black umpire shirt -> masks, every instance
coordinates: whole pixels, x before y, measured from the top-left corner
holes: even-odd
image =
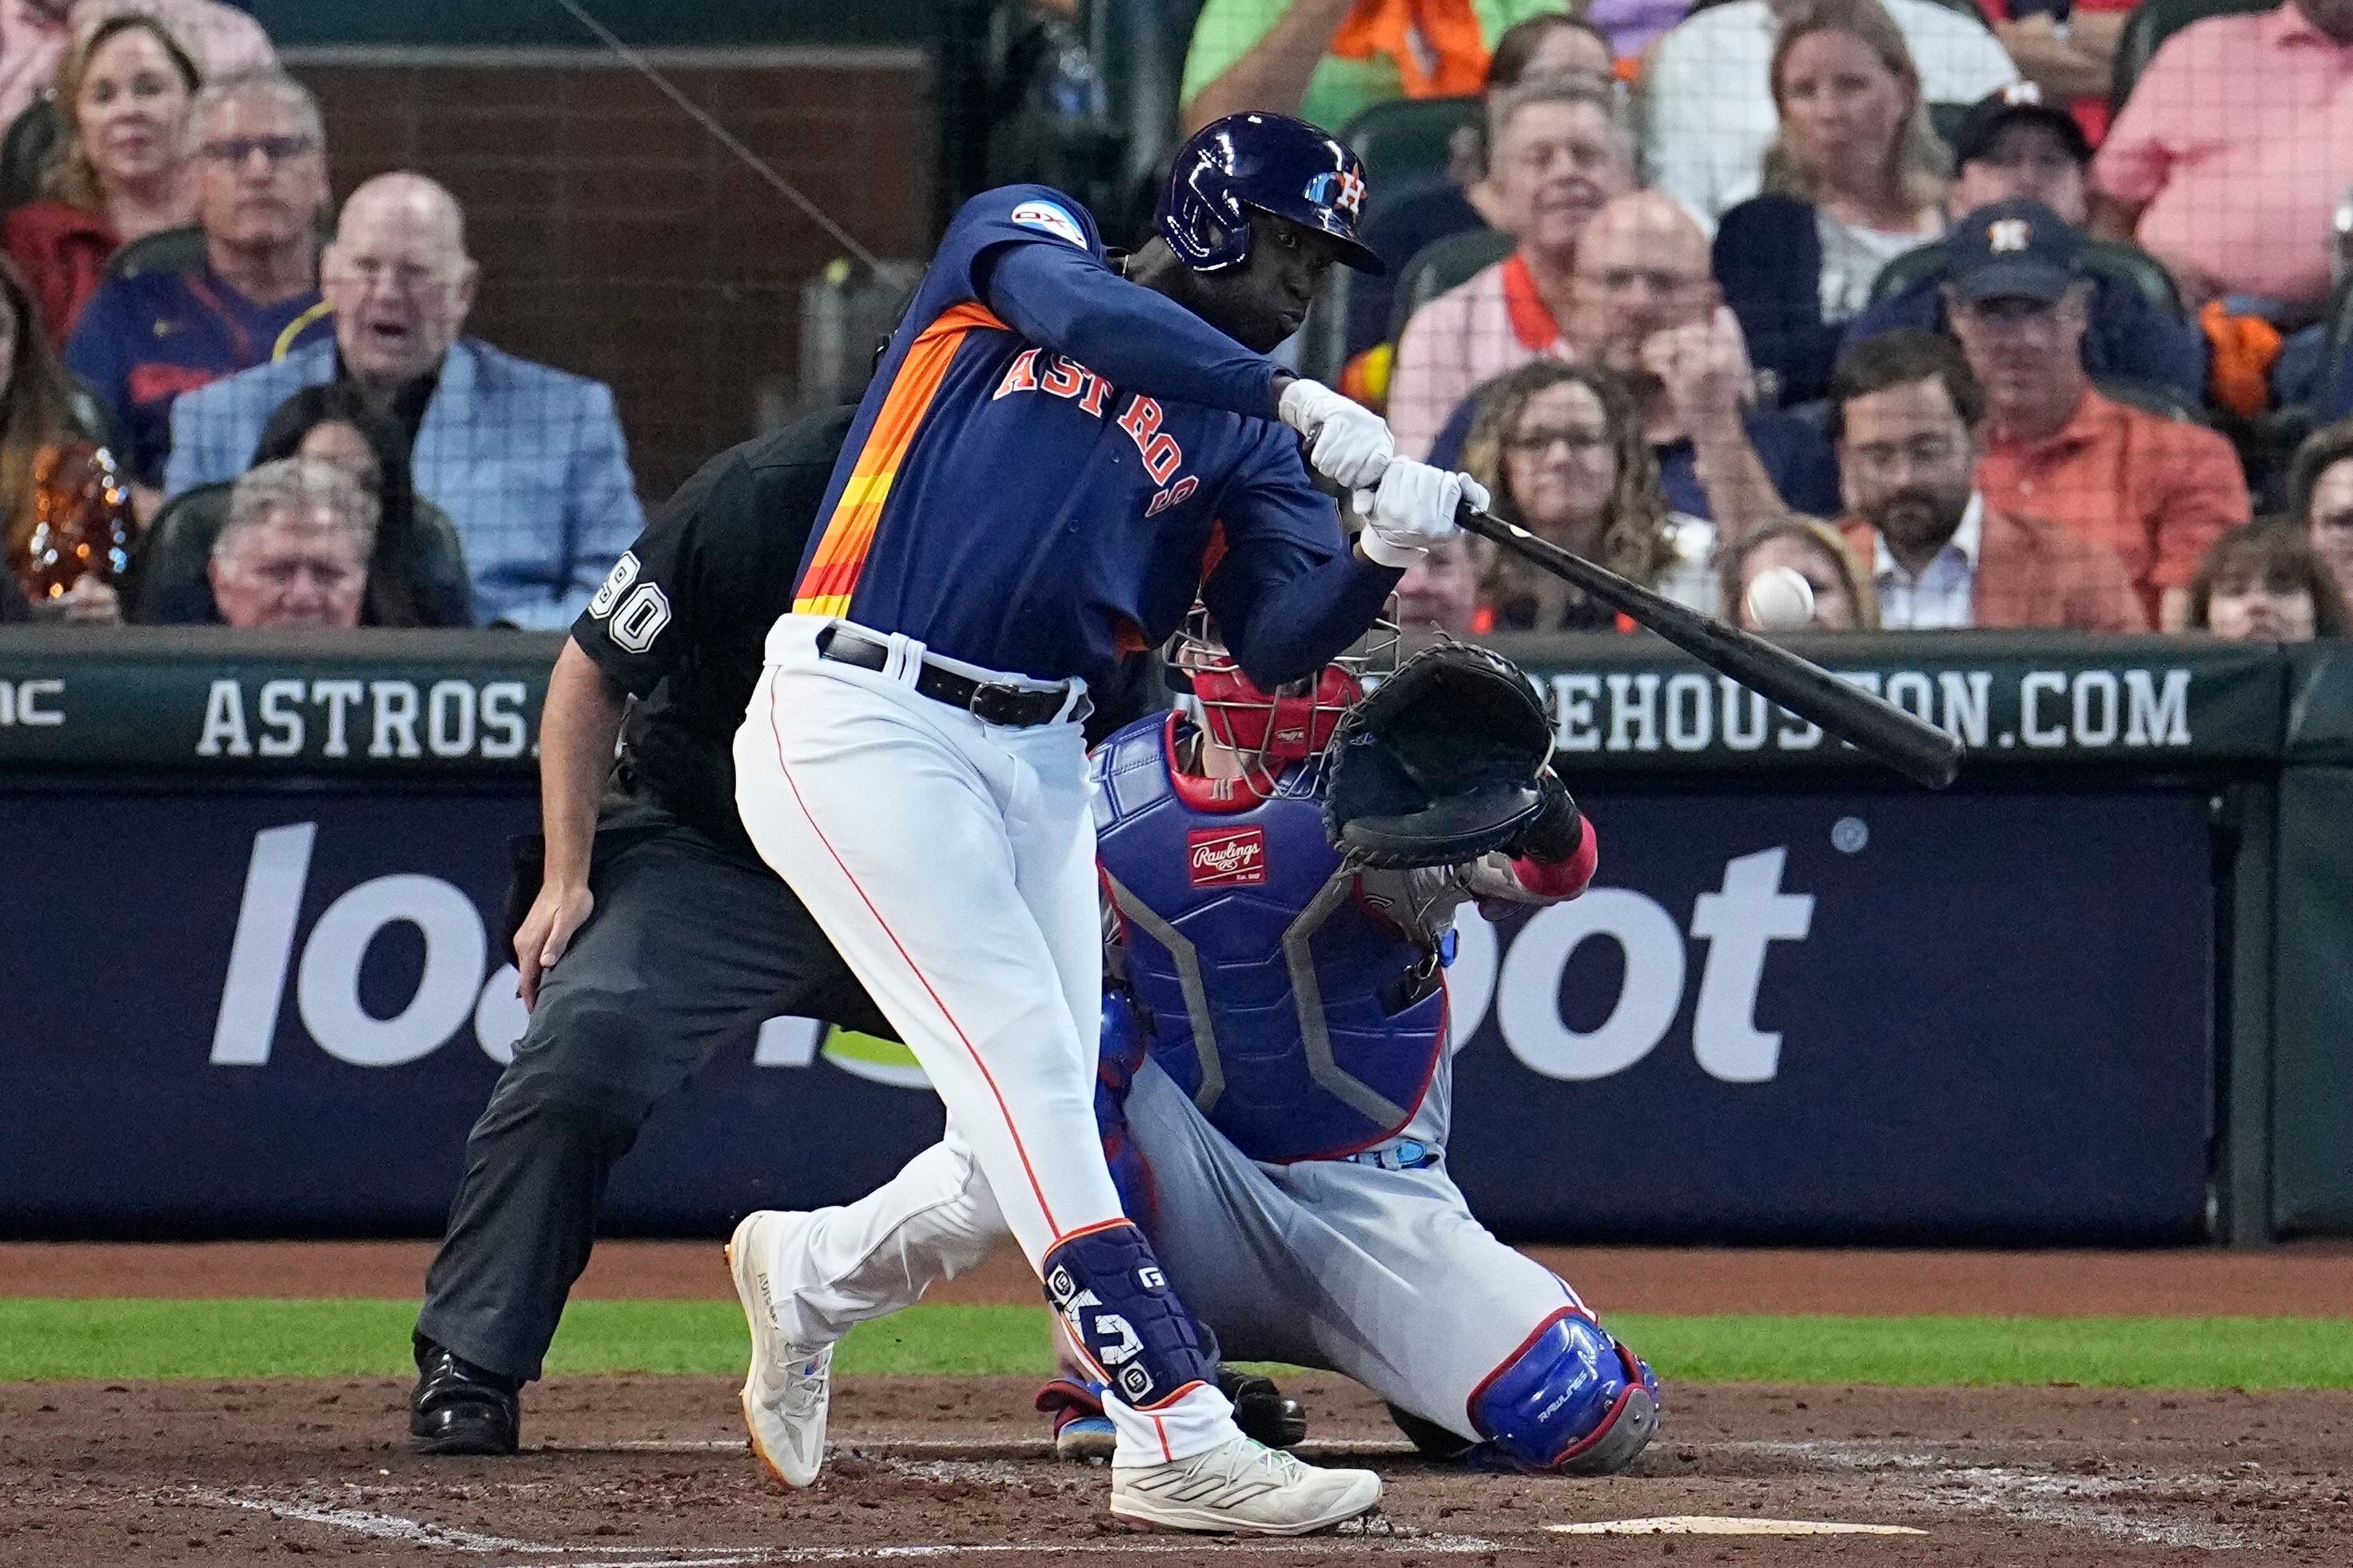
[[[734,447],[708,462],[659,510],[571,629],[571,637],[612,680],[638,699],[627,723],[617,782],[627,792],[646,795],[722,846],[754,862],[758,858],[736,814],[732,746],[762,670],[766,633],[790,605],[794,580],[857,406],[853,405],[807,414],[768,436]],[[1098,691],[1088,738],[1096,740],[1145,710],[1148,685],[1139,656],[1113,691]]]
[[[758,859],[736,815],[732,745],[764,665],[764,642],[774,622],[788,609],[794,580],[856,407],[849,405],[807,414],[772,434],[735,447],[709,461],[661,508],[572,627],[571,637],[613,681],[638,698],[625,729],[624,786],[650,794],[679,817],[744,858]]]

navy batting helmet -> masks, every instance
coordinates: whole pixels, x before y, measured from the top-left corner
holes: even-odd
[[[1252,239],[1246,207],[1278,216],[1332,237],[1349,266],[1377,276],[1386,270],[1379,258],[1356,237],[1366,189],[1360,160],[1336,139],[1304,121],[1272,113],[1252,111],[1222,117],[1197,132],[1176,155],[1156,211],[1155,226],[1178,257],[1196,270],[1211,271],[1244,261]]]

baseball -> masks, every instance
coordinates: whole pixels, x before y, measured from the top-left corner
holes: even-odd
[[[1775,566],[1760,571],[1751,582],[1745,595],[1745,609],[1752,625],[1761,630],[1786,630],[1807,625],[1811,621],[1814,600],[1810,582],[1798,571],[1788,566]]]

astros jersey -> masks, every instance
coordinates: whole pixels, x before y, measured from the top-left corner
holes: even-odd
[[[1333,502],[1312,488],[1291,430],[1234,410],[1271,407],[1271,366],[1167,301],[1114,278],[1089,214],[1060,192],[1029,184],[984,193],[954,219],[860,409],[796,584],[792,609],[917,637],[938,654],[1039,679],[1108,679],[1122,654],[1163,640],[1199,592],[1220,616],[1246,616],[1261,590],[1346,554]],[[1093,341],[1160,384],[1198,389],[1205,402],[1148,396],[1018,331],[1007,318],[1070,326],[1059,342]],[[1103,331],[1131,298],[1147,303],[1165,331],[1110,337]]]

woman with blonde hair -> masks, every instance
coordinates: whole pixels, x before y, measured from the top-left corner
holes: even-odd
[[[1746,334],[1754,364],[1775,376],[1785,405],[1824,396],[1844,325],[1868,304],[1874,280],[1889,260],[1939,237],[1948,153],[1929,126],[1918,72],[1900,30],[1877,0],[1797,0],[1784,16],[1770,66],[1770,84],[1781,127],[1765,156],[1763,193],[1725,213],[1714,242],[1714,271]]]
[[[1762,630],[1746,611],[1747,590],[1760,574],[1778,567],[1796,571],[1806,579],[1813,597],[1810,628],[1827,630],[1874,630],[1880,624],[1875,586],[1837,530],[1818,519],[1791,514],[1765,524],[1731,547],[1721,563],[1719,619],[1749,631]]]
[[[1542,359],[1488,382],[1479,395],[1478,410],[1463,446],[1463,468],[1490,489],[1493,514],[1647,586],[1654,586],[1676,560],[1668,508],[1656,462],[1634,396],[1619,375],[1599,366]],[[1509,553],[1501,553],[1488,568],[1478,629],[1609,629],[1620,625],[1615,613]]]
[[[60,63],[56,90],[63,134],[44,176],[45,199],[8,212],[0,239],[39,305],[40,325],[53,347],[61,346],[82,306],[103,280],[106,263],[123,245],[194,221],[195,183],[188,175],[185,120],[203,77],[191,53],[153,16],[131,11],[109,16],[78,37]]]

